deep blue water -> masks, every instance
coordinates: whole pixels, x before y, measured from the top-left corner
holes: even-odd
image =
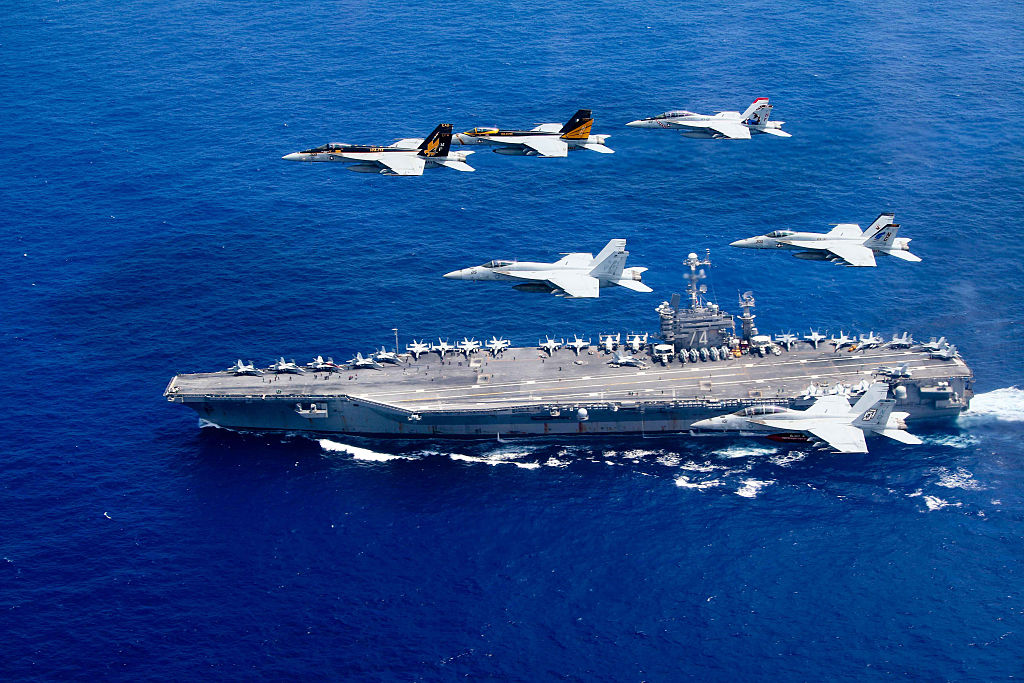
[[[520,680],[1005,679],[1024,675],[1024,390],[1022,295],[1024,16],[1019,2],[890,2],[506,3],[102,2],[2,2],[0,90],[3,380],[0,389],[6,446],[0,461],[0,668],[3,678],[444,680],[465,677]],[[525,345],[539,336],[655,328],[657,303],[681,288],[680,259],[712,248],[711,294],[733,311],[737,292],[754,289],[761,331],[824,329],[949,336],[978,376],[974,413],[949,426],[923,429],[923,446],[872,442],[870,455],[844,457],[750,441],[628,439],[558,443],[422,443],[241,435],[198,427],[195,414],[160,397],[173,372],[223,368],[238,358],[348,356],[401,337],[505,334]],[[430,171],[417,179],[347,173],[339,165],[283,163],[281,155],[328,141],[376,143],[428,133],[436,124],[521,126],[564,119],[588,106],[617,154],[572,153],[568,159],[513,158],[482,151],[470,157],[477,173]],[[441,279],[440,273],[499,257],[544,258],[560,251],[597,251],[610,237],[623,237],[655,294],[607,291],[597,301],[572,301]],[[778,227],[821,229],[833,221],[868,222],[893,209],[922,264],[881,259],[877,269],[848,269],[726,247],[727,242]],[[672,108],[741,110],[756,96],[769,96],[792,138],[715,143],[625,127],[624,122]]]

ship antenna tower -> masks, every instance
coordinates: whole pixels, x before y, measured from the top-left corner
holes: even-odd
[[[691,307],[694,311],[702,307],[701,295],[707,291],[706,285],[698,284],[700,280],[707,278],[705,271],[699,266],[710,265],[710,251],[708,248],[703,259],[699,258],[696,253],[690,253],[687,258],[682,263],[690,268],[690,273],[684,273],[683,276],[688,282],[687,287],[687,292],[691,302]]]

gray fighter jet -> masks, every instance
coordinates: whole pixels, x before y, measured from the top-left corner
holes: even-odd
[[[789,230],[776,230],[766,234],[732,242],[731,246],[745,248],[795,251],[794,256],[806,260],[828,261],[846,266],[875,267],[875,253],[886,254],[906,261],[919,262],[920,258],[909,251],[910,238],[897,238],[900,226],[892,223],[895,214],[883,213],[862,233],[859,224],[838,224],[827,233],[800,232]]]
[[[642,369],[646,367],[646,363],[641,359],[617,350],[614,352],[613,357],[608,361],[608,364],[618,367],[634,367]]]
[[[279,360],[270,366],[270,371],[280,374],[305,374],[306,371],[295,363],[294,359],[287,363],[282,356]]]
[[[445,167],[460,171],[471,172],[476,170],[466,163],[466,157],[473,151],[451,152],[450,147],[452,136],[452,124],[440,124],[426,139],[414,138],[401,139],[389,146],[372,146],[331,143],[303,151],[284,155],[283,160],[311,162],[341,162],[349,164],[348,170],[357,172],[404,176],[421,176],[424,169]]]
[[[237,376],[243,376],[247,375],[256,376],[260,376],[264,374],[262,370],[256,368],[251,360],[247,365],[240,359],[238,359],[235,364],[227,369],[226,372],[230,372]]]
[[[792,137],[780,129],[784,122],[768,122],[772,107],[767,97],[759,97],[742,113],[735,111],[726,111],[718,112],[713,115],[703,115],[683,110],[670,111],[659,115],[633,121],[626,124],[631,127],[679,130],[685,137],[707,139],[750,139],[753,134],[766,134],[782,137]]]
[[[497,147],[493,151],[500,154],[524,156],[551,157],[566,157],[570,150],[586,149],[607,154],[614,152],[604,144],[609,135],[590,135],[593,120],[590,109],[581,109],[565,124],[541,124],[530,130],[508,130],[495,127],[479,127],[453,136],[453,144],[468,145],[491,145]]]
[[[896,400],[887,398],[889,386],[883,383],[876,383],[871,385],[852,408],[847,398],[841,395],[827,395],[819,397],[807,410],[795,410],[784,406],[772,405],[749,406],[737,412],[694,422],[692,428],[699,431],[726,432],[782,438],[795,433],[807,434],[824,442],[840,453],[866,453],[865,432],[871,432],[908,444],[920,444],[921,439],[905,431],[905,420],[909,413],[893,412]]]
[[[520,281],[514,288],[520,291],[549,293],[566,298],[597,298],[602,287],[619,286],[639,292],[652,292],[651,288],[641,282],[641,274],[648,269],[644,267],[624,268],[629,252],[625,250],[626,239],[612,239],[596,257],[589,253],[569,253],[555,263],[545,263],[508,260],[494,260],[482,265],[449,272],[443,276],[449,279],[480,281]]]

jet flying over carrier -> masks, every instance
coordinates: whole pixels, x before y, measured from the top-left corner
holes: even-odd
[[[909,251],[910,238],[897,238],[900,226],[893,223],[894,213],[883,213],[862,233],[859,224],[837,224],[827,233],[800,232],[789,230],[777,230],[761,235],[732,242],[730,246],[757,249],[783,249],[796,252],[795,257],[807,260],[828,261],[846,266],[867,267],[876,267],[875,253],[886,254],[906,261],[919,262],[920,258]]]
[[[629,252],[625,250],[626,239],[612,239],[596,257],[589,253],[569,253],[555,263],[523,262],[511,260],[494,260],[482,265],[449,272],[443,276],[450,279],[481,281],[501,280],[520,281],[514,288],[520,291],[545,292],[568,298],[597,298],[602,287],[619,286],[639,292],[652,292],[651,288],[641,282],[641,274],[648,269],[644,267],[624,267]]]
[[[655,116],[628,122],[627,126],[642,128],[677,129],[686,137],[705,139],[748,139],[755,134],[766,134],[782,137],[790,137],[792,135],[780,129],[784,122],[769,122],[769,118],[772,108],[767,97],[758,97],[744,112],[732,111],[723,111],[710,115],[703,115],[684,110],[669,111]]]
[[[450,151],[453,124],[439,124],[426,139],[414,138],[402,139],[388,146],[372,146],[331,143],[303,151],[284,155],[283,160],[313,162],[340,162],[350,164],[346,167],[351,171],[386,175],[415,176],[422,175],[424,169],[445,167],[460,171],[471,172],[476,170],[466,163],[466,158],[472,151]]]
[[[795,410],[786,406],[768,405],[749,406],[737,412],[694,422],[692,428],[698,431],[738,432],[745,434],[763,434],[769,437],[784,438],[787,434],[802,433],[823,441],[840,453],[866,453],[865,433],[879,434],[906,444],[919,444],[922,440],[906,431],[905,420],[909,413],[892,411],[897,401],[887,398],[889,387],[885,382],[871,385],[852,408],[846,396],[836,395],[821,396],[805,410]]]
[[[586,149],[601,153],[609,154],[614,152],[604,144],[609,135],[591,135],[590,131],[594,120],[590,109],[580,109],[566,124],[548,123],[539,125],[530,130],[503,129],[496,127],[478,127],[453,136],[453,143],[463,145],[483,144],[497,146],[493,151],[500,154],[526,156],[551,157],[566,157],[569,150]]]

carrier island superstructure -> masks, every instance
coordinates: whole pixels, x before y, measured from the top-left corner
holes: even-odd
[[[934,343],[916,343],[907,335],[886,342],[876,336],[826,339],[821,334],[762,336],[754,325],[754,299],[750,291],[740,297],[741,316],[733,316],[707,300],[701,280],[709,260],[691,253],[686,261],[687,293],[657,306],[660,328],[656,334],[630,335],[636,351],[620,357],[612,348],[619,339],[601,336],[607,343],[513,347],[489,353],[478,343],[464,345],[462,353],[446,343],[429,351],[389,358],[392,362],[297,367],[288,363],[250,372],[228,371],[176,375],[163,393],[169,402],[185,404],[210,423],[239,430],[358,434],[370,436],[494,438],[537,435],[624,434],[688,434],[695,421],[762,404],[804,409],[825,393],[844,393],[854,398],[873,381],[887,381],[897,410],[909,413],[908,421],[955,417],[969,405],[974,375],[954,349]]]

